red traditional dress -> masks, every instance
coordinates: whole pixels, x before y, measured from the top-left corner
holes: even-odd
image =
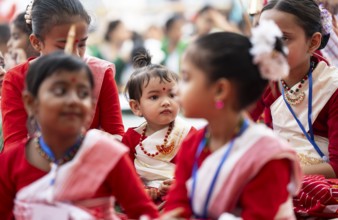
[[[334,67],[329,67],[325,62],[312,58],[316,65],[312,73],[312,98],[311,113],[312,128],[315,142],[324,156],[329,158],[329,163],[338,177],[338,77],[338,70]],[[319,153],[306,137],[296,120],[287,106],[281,94],[281,87],[277,82],[274,86],[274,92],[268,87],[252,115],[255,120],[264,108],[264,116],[265,122],[271,126],[277,134],[287,140],[296,151],[299,157],[301,164],[308,165],[315,165],[325,162]],[[304,182],[301,192],[295,200],[295,208],[296,212],[302,215],[311,215],[329,213],[338,213],[338,209],[337,203],[331,202],[338,198],[335,192],[335,187],[330,181],[317,176],[313,178],[308,177]],[[302,85],[301,91],[305,94],[304,100],[297,105],[291,106],[294,113],[306,132],[310,135],[309,116],[309,80],[306,80]],[[311,198],[311,203],[305,202],[309,200],[303,198]],[[324,210],[325,206],[330,206],[330,208]],[[315,190],[311,190],[315,183]],[[321,186],[327,186],[330,188],[324,188]],[[312,193],[319,193],[313,196]],[[312,182],[308,185],[306,182]],[[304,187],[310,185],[312,187]],[[338,216],[338,214],[332,216]]]
[[[167,179],[173,179],[175,167],[175,158],[181,144],[182,140],[186,137],[188,133],[195,130],[195,129],[188,125],[182,119],[178,118],[174,122],[173,127],[167,139],[167,146],[164,147],[169,151],[161,153],[158,148],[163,144],[164,139],[168,132],[168,126],[158,131],[142,140],[142,146],[146,151],[142,150],[140,144],[141,134],[146,124],[144,124],[137,128],[129,128],[121,141],[130,148],[130,156],[134,164],[136,171],[139,175],[147,187],[159,188],[162,182]],[[154,154],[158,153],[156,156],[152,157],[146,154]]]
[[[223,147],[212,153],[206,147],[202,150],[199,157],[197,152],[201,143],[205,137],[205,129],[200,130],[196,133],[188,136],[182,144],[178,157],[178,161],[175,175],[176,181],[168,196],[165,211],[169,211],[181,207],[184,209],[182,217],[187,218],[194,216],[200,217],[205,210],[206,218],[216,219],[222,216],[240,217],[244,219],[294,219],[291,196],[295,194],[300,186],[301,175],[296,153],[288,147],[287,143],[275,136],[271,130],[262,125],[250,124],[248,128],[238,137],[234,139],[234,142],[227,143]],[[228,154],[225,160],[224,159],[225,154]],[[197,171],[194,172],[196,164]],[[217,178],[214,176],[219,172]]]
[[[87,57],[83,59],[88,65],[92,71],[95,85],[94,94],[96,102],[94,115],[89,128],[98,128],[114,135],[118,135],[122,136],[124,132],[117,87],[114,78],[114,65],[106,61],[91,57]],[[27,115],[22,100],[22,93],[25,87],[25,79],[31,59],[26,62],[15,67],[8,71],[4,78],[2,89],[2,97],[1,104],[4,144],[4,150],[6,150],[16,143],[20,143],[23,139],[27,137]]]
[[[54,216],[50,213],[57,213],[56,219],[66,216],[64,219],[92,219],[98,218],[105,219],[113,219],[118,217],[114,214],[113,205],[114,198],[121,204],[129,218],[138,218],[144,214],[154,218],[158,215],[154,205],[145,193],[141,184],[127,155],[128,149],[109,135],[98,130],[90,130],[86,135],[80,148],[73,160],[55,169],[55,167],[48,173],[38,169],[28,163],[25,157],[25,143],[22,143],[10,149],[0,156],[0,166],[2,170],[0,174],[0,216],[4,219],[13,219],[12,211],[14,206],[14,214],[17,219],[32,219],[41,215],[48,211],[50,219]]]

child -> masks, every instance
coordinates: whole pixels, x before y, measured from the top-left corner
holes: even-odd
[[[176,181],[168,195],[165,211],[175,210],[181,208],[182,212],[179,217],[188,218],[215,219],[233,217],[240,217],[244,219],[293,219],[291,195],[295,193],[300,184],[300,170],[295,152],[290,149],[286,143],[277,137],[267,127],[249,122],[243,115],[244,110],[252,103],[259,98],[267,83],[262,77],[270,79],[271,75],[265,76],[270,63],[274,62],[276,73],[283,69],[276,58],[287,63],[275,41],[278,36],[274,34],[273,30],[278,28],[272,24],[264,29],[264,34],[272,36],[265,42],[274,42],[273,45],[261,46],[261,48],[269,48],[269,61],[265,63],[261,61],[256,65],[258,55],[253,58],[249,52],[256,49],[245,36],[234,33],[226,32],[210,34],[200,38],[188,47],[182,63],[182,74],[183,82],[180,88],[178,96],[186,117],[192,117],[205,118],[208,122],[207,126],[186,138],[182,144],[178,156],[175,177]],[[257,68],[263,69],[261,74]]]
[[[151,58],[145,50],[140,50],[140,52],[134,59],[134,65],[137,69],[131,76],[126,86],[125,90],[129,101],[130,107],[134,114],[145,118],[146,122],[136,128],[129,128],[121,141],[130,148],[130,156],[135,166],[137,172],[143,181],[149,194],[153,200],[161,199],[160,197],[166,195],[168,189],[172,182],[175,166],[175,156],[183,139],[193,128],[187,125],[181,120],[176,118],[179,111],[179,105],[175,99],[175,88],[178,82],[178,76],[167,68],[161,65],[151,64]]]
[[[304,173],[322,175],[328,178],[336,178],[338,173],[338,153],[337,149],[338,143],[338,71],[335,67],[329,66],[324,62],[319,60],[314,54],[316,50],[325,47],[326,42],[322,40],[322,23],[320,19],[320,10],[314,0],[271,0],[263,9],[259,22],[269,19],[275,21],[283,33],[285,42],[289,50],[288,62],[290,67],[290,73],[271,88],[266,90],[257,109],[261,109],[256,116],[264,110],[266,123],[271,124],[275,132],[289,142],[292,147],[296,150]],[[304,181],[302,190],[295,202],[296,211],[303,213],[322,212],[327,204],[337,206],[334,189],[330,189],[329,185],[323,177],[321,182],[316,176],[310,183],[315,185],[306,188],[308,180]],[[335,213],[338,209],[333,207],[326,212]],[[311,199],[315,203],[304,201],[304,197]],[[327,190],[322,190],[323,185],[328,186]],[[322,197],[325,191],[327,197]],[[307,194],[312,196],[303,196]]]
[[[26,23],[26,21],[24,17],[25,13],[23,12],[18,15],[10,25],[10,28],[11,36],[8,42],[7,43],[8,48],[8,52],[5,56],[6,69],[8,69],[12,68],[17,65],[23,63],[30,57],[36,57],[40,54],[38,52],[34,50],[34,49],[30,43],[29,38],[31,31],[28,27]]]
[[[112,195],[123,206],[129,218],[139,218],[143,213],[153,217],[157,217],[157,211],[149,198],[144,191],[141,183],[138,178],[128,157],[128,149],[122,145],[109,134],[96,130],[90,130],[82,137],[83,128],[90,119],[94,104],[93,97],[94,80],[90,70],[85,63],[78,58],[60,53],[54,53],[40,58],[30,66],[26,79],[27,89],[22,96],[29,117],[35,119],[41,133],[14,146],[0,156],[0,165],[2,169],[0,176],[0,216],[4,219],[12,219],[12,212],[15,198],[14,214],[17,219],[30,219],[48,213],[49,219],[93,219],[93,216],[102,219],[112,219]],[[63,214],[69,218],[60,218]]]
[[[94,95],[96,102],[95,109],[89,128],[98,128],[115,135],[121,138],[124,132],[117,87],[114,78],[114,65],[108,62],[91,57],[84,57],[86,46],[86,42],[88,35],[88,27],[90,22],[90,18],[79,0],[66,1],[58,0],[35,0],[32,6],[27,8],[27,22],[32,26],[32,33],[30,40],[33,47],[43,55],[59,50],[64,50],[66,39],[71,25],[75,23],[76,29],[73,53],[78,56],[84,59],[91,69],[94,75],[95,85]],[[30,60],[10,70],[5,77],[2,92],[3,97],[1,106],[3,115],[3,126],[5,150],[11,147],[12,144],[19,142],[27,136],[27,129],[25,125],[27,117],[21,99],[21,94],[24,89],[24,80],[28,67],[35,60]]]
[[[269,87],[265,92],[260,103],[261,111],[257,114],[253,118],[265,109],[265,122],[271,124],[276,133],[285,138],[297,152],[305,174],[321,174],[329,178],[335,178],[338,173],[338,151],[335,149],[338,144],[338,70],[334,67],[330,67],[324,62],[319,61],[313,54],[317,49],[325,47],[325,42],[322,42],[322,25],[320,19],[320,11],[317,4],[312,0],[307,0],[300,2],[296,0],[271,0],[264,8],[260,20],[273,19],[284,34],[284,39],[289,50],[288,62],[290,66],[290,75],[274,85],[276,91],[272,91]]]

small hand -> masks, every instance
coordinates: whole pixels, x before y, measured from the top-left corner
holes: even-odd
[[[172,179],[166,179],[168,180],[164,180],[159,188],[159,193],[162,197],[163,196],[167,194],[169,190],[171,185],[173,184],[174,180]]]
[[[165,213],[166,214],[161,215],[159,219],[162,220],[180,219],[183,219],[181,218],[180,217],[184,210],[182,209],[184,208],[177,208],[175,209],[174,209],[170,211]]]
[[[150,196],[152,200],[156,200],[158,198],[159,194],[159,190],[156,188],[150,188],[146,189],[147,194]]]

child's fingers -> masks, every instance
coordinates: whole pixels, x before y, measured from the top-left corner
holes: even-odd
[[[167,212],[160,217],[160,220],[167,220],[174,219],[178,219],[183,212],[185,210],[182,208],[177,208],[172,210],[168,212]]]

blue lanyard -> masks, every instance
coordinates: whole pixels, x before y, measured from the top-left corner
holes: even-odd
[[[56,159],[54,154],[50,148],[45,142],[42,136],[40,136],[39,139],[39,141],[41,148],[46,155],[50,158],[51,158],[52,162],[58,165],[59,163],[63,158],[62,158],[58,160]],[[76,149],[77,147],[78,149],[82,141],[82,137],[79,137],[75,144],[68,149],[64,156],[66,156]]]
[[[233,138],[231,140],[228,147],[224,153],[220,163],[217,168],[216,172],[211,182],[208,192],[207,197],[204,204],[202,216],[199,216],[194,213],[196,217],[203,218],[207,218],[207,211],[213,190],[217,180],[222,167],[230,153],[234,145],[234,142],[237,137],[244,133],[244,132],[247,128],[249,125],[249,123],[247,119],[245,119],[238,134]],[[197,178],[198,164],[198,158],[199,158],[202,151],[205,147],[207,142],[207,138],[205,138],[205,134],[204,132],[204,137],[201,141],[196,152],[195,157],[192,173],[192,191],[190,197],[191,208],[192,206],[193,208],[193,203],[196,187]]]
[[[311,120],[312,112],[312,70],[313,68],[311,67],[308,78],[309,82],[309,87],[308,106],[308,119],[309,131],[310,135],[307,133],[304,127],[297,117],[295,113],[289,103],[286,101],[284,92],[284,88],[282,88],[282,96],[285,103],[291,113],[301,129],[303,133],[309,141],[320,156],[325,162],[329,162],[329,160],[320,149],[316,143],[314,139],[313,129],[312,124],[312,118]]]

